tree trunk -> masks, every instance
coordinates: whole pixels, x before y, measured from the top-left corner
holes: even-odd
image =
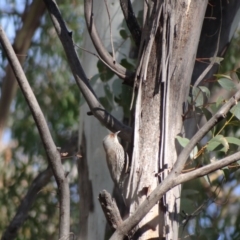
[[[230,1],[225,1],[213,0],[208,6],[206,11],[205,18],[202,29],[198,47],[197,55],[196,57],[200,60],[195,61],[194,71],[192,75],[192,84],[194,84],[200,75],[206,68],[209,65],[205,63],[207,62],[202,62],[200,58],[209,59],[214,56],[215,51],[217,50],[217,57],[223,57],[227,50],[239,23],[240,19],[239,9],[240,7],[240,1],[236,0]],[[189,140],[196,132],[197,130],[196,117],[194,120],[190,118],[191,119],[186,119],[184,123],[186,127],[186,136]],[[213,74],[217,72],[219,65],[215,63],[209,71],[204,77],[204,79],[212,78]],[[219,34],[218,34],[220,30],[220,37],[218,40]]]
[[[130,200],[130,215],[143,202],[151,192],[168,174],[176,160],[179,149],[175,141],[176,135],[184,135],[183,122],[184,107],[189,93],[189,89],[196,58],[196,54],[203,22],[208,1],[188,1],[183,0],[179,1],[156,1],[148,5],[145,9],[145,16],[149,16],[153,13],[152,18],[144,20],[142,43],[142,54],[139,58],[139,64],[135,84],[137,91],[135,118],[134,147],[128,192],[128,200]],[[97,126],[96,120],[87,116],[82,120],[81,135],[86,137],[86,152],[89,174],[86,178],[92,180],[93,187],[92,192],[93,209],[86,216],[85,226],[88,230],[80,239],[87,239],[102,238],[105,220],[95,194],[104,188],[112,189],[112,185],[106,165],[105,158],[100,143],[104,135],[102,130]],[[135,239],[159,239],[178,239],[178,216],[180,205],[181,186],[178,186],[169,191],[164,197],[139,224],[136,229]],[[98,30],[103,29],[99,16],[103,17],[100,3],[97,12],[98,16],[94,16],[99,25]],[[89,75],[95,64],[92,60],[87,60],[87,64],[83,67]],[[153,37],[154,21],[159,13],[156,9],[160,11],[160,23]],[[87,138],[94,133],[94,143]],[[90,232],[90,228],[94,225],[96,230]],[[149,45],[152,36],[155,40]],[[87,112],[86,106],[81,111]],[[114,29],[114,21],[111,28]],[[106,31],[102,36],[106,36]]]
[[[79,239],[104,239],[105,235],[110,236],[111,234],[109,227],[106,228],[106,220],[99,202],[98,197],[99,192],[105,189],[112,194],[114,186],[107,167],[106,158],[102,143],[103,138],[110,132],[102,126],[102,127],[96,118],[86,115],[89,109],[86,103],[82,105],[80,111],[80,126],[79,133],[80,143],[84,150],[84,154],[79,163],[79,182],[80,204],[80,232]],[[108,4],[109,10],[111,17],[112,38],[113,38],[115,50],[121,45],[121,51],[116,53],[116,60],[119,62],[122,57],[129,55],[130,45],[130,41],[124,41],[119,34],[123,20],[123,16],[118,2],[112,4]],[[94,1],[93,14],[94,12],[94,20],[99,34],[102,40],[109,52],[112,51],[111,47],[109,25],[109,21],[106,8],[104,1]],[[88,53],[83,52],[83,67],[85,72],[90,79],[98,72],[97,65],[98,58]],[[113,88],[115,87],[121,88],[121,79],[113,79],[104,84],[99,78],[93,87],[98,97],[105,96],[104,88],[107,84],[111,92],[113,92]],[[84,49],[94,52],[94,48],[90,38],[86,30],[84,37]],[[113,102],[114,109],[111,113],[122,122],[123,116],[123,109]],[[136,13],[140,10],[141,5],[137,1],[134,5],[134,9]],[[117,84],[113,84],[114,81],[119,83]]]
[[[134,147],[132,167],[133,176],[131,180],[133,201],[131,205],[131,212],[134,212],[136,208],[149,194],[156,186],[158,179],[155,174],[159,172],[159,181],[163,180],[171,169],[177,157],[177,150],[175,141],[175,137],[183,132],[183,121],[182,117],[184,104],[188,95],[191,78],[196,56],[197,47],[205,12],[208,1],[193,1],[189,2],[183,1],[165,1],[162,5],[162,13],[160,19],[160,24],[155,36],[155,39],[152,45],[146,79],[142,78],[140,73],[139,77],[139,84],[135,120]],[[181,187],[176,187],[168,192],[159,205],[159,213],[157,204],[140,223],[138,227],[138,231],[139,239],[161,238],[172,239],[178,239],[178,222],[177,215],[179,211],[180,195]],[[157,2],[153,5],[153,9],[161,9],[158,4],[161,4]],[[139,66],[140,72],[144,72],[143,64]],[[147,42],[148,34],[145,38]],[[160,224],[158,233],[158,223]],[[158,13],[156,12],[154,19]]]

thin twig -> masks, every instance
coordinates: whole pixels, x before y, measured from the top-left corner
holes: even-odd
[[[201,74],[198,78],[194,84],[193,88],[194,87],[197,87],[206,75],[209,72],[216,62],[216,60],[219,49],[220,40],[222,27],[222,1],[220,1],[220,8],[221,16],[220,23],[220,27],[218,35],[217,44],[215,52],[213,56],[210,60],[211,61],[209,65],[206,68]]]
[[[84,3],[84,9],[86,22],[89,34],[96,49],[99,55],[111,68],[118,76],[126,82],[131,85],[133,84],[133,79],[135,74],[131,72],[116,62],[115,64],[111,55],[110,55],[104,46],[98,34],[94,21],[94,16],[92,11],[93,7],[92,4],[92,0],[85,0]]]
[[[195,146],[208,132],[211,128],[217,124],[220,120],[224,118],[229,111],[236,103],[240,98],[240,90],[235,93],[235,94],[228,102],[224,104],[218,112],[197,132],[180,154],[171,172],[158,186],[149,196],[136,210],[129,218],[125,220],[121,226],[115,232],[110,239],[113,240],[121,239],[139,223],[142,219],[151,209],[163,196],[166,192],[173,188],[173,187],[195,178],[203,176],[229,165],[230,164],[239,160],[240,158],[240,152],[237,153],[218,161],[188,173],[183,174],[181,173],[188,158],[192,150]]]
[[[106,65],[109,69],[113,71],[113,70],[110,65],[107,64],[99,55],[88,50],[75,44],[73,45],[80,49],[90,54],[91,54],[96,57],[103,63],[105,64],[103,65]],[[128,82],[126,82],[126,85],[128,85]]]
[[[112,32],[111,23],[111,19],[109,10],[107,2],[107,0],[104,0],[106,8],[108,14],[109,22],[110,37],[110,38],[112,50],[113,59],[114,65],[116,62],[116,60],[114,47],[112,37]]]
[[[140,47],[141,38],[142,32],[136,17],[133,11],[132,5],[130,0],[120,0],[120,5],[126,22],[129,30],[137,47]]]
[[[165,179],[149,196],[136,210],[134,214],[126,220],[123,223],[119,229],[118,228],[109,240],[118,240],[123,239],[123,237],[141,221],[141,220],[151,209],[163,196],[164,194],[172,188],[183,183],[191,180],[197,178],[204,176],[219,169],[223,168],[234,162],[238,161],[240,158],[240,151],[230,156],[218,161],[188,173],[182,174],[176,177],[172,174],[168,175]]]

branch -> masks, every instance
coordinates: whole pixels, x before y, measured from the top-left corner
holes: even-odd
[[[93,7],[92,4],[92,0],[84,0],[84,6],[85,18],[89,34],[96,49],[100,57],[109,68],[121,78],[125,80],[124,82],[129,85],[133,85],[133,79],[135,74],[131,72],[119,64],[114,61],[112,57],[105,48],[98,34],[94,21],[94,16],[92,11]]]
[[[142,34],[141,29],[133,11],[131,1],[129,0],[120,0],[120,5],[126,22],[129,30],[137,47],[139,48],[140,47],[141,37]]]
[[[227,166],[239,160],[240,158],[240,152],[239,152],[216,162],[210,164],[188,173],[181,174],[173,179],[173,174],[168,175],[165,179],[150,195],[137,209],[134,214],[125,221],[123,223],[115,232],[110,239],[115,240],[123,239],[123,237],[127,235],[129,231],[135,227],[141,220],[151,209],[163,196],[167,191],[176,186],[193,179],[204,176],[214,171],[218,170]]]
[[[68,62],[71,68],[74,77],[77,84],[94,116],[106,127],[113,132],[120,131],[120,137],[126,141],[131,142],[132,129],[125,125],[120,122],[106,111],[102,105],[99,102],[96,95],[93,90],[88,80],[82,67],[79,59],[75,50],[73,41],[71,37],[71,33],[67,29],[65,22],[63,20],[57,5],[54,0],[44,0],[49,12],[52,21],[56,31],[62,43],[64,49],[67,56]]]
[[[118,208],[115,201],[114,200],[109,193],[105,190],[103,190],[99,195],[99,201],[101,205],[106,218],[110,226],[114,229],[116,229],[120,227],[122,223],[122,219]]]
[[[109,22],[110,37],[110,38],[112,50],[112,56],[114,65],[116,62],[115,52],[112,38],[112,33],[111,22],[111,18],[107,2],[107,0],[104,0],[106,8],[108,14]]]
[[[28,82],[20,64],[10,43],[6,35],[1,26],[0,27],[0,41],[9,61],[22,92],[28,105],[30,109],[36,124],[45,150],[56,181],[58,186],[60,200],[60,212],[59,216],[60,220],[59,229],[59,238],[69,236],[70,218],[70,206],[69,187],[68,182],[63,169],[60,155],[54,143],[43,114],[37,101]]]
[[[182,151],[178,157],[172,171],[177,175],[179,175],[183,169],[186,162],[191,152],[195,146],[209,131],[213,127],[220,121],[224,118],[229,111],[237,102],[240,98],[240,90],[238,90],[218,111],[209,121],[204,124],[192,138],[188,144]]]
[[[2,236],[1,240],[12,240],[16,238],[17,232],[19,229],[23,224],[28,216],[28,213],[37,196],[37,195],[42,188],[49,182],[51,177],[52,177],[52,172],[50,168],[48,166],[48,168],[39,174],[33,181],[26,195],[19,206],[16,214],[7,228]]]
[[[194,136],[180,154],[171,172],[158,186],[140,206],[136,210],[133,215],[126,219],[123,223],[115,232],[110,239],[112,240],[123,239],[124,236],[127,235],[130,230],[134,228],[151,209],[162,197],[164,194],[172,188],[180,184],[195,178],[205,175],[218,169],[226,166],[240,159],[240,152],[239,152],[214,163],[212,163],[206,166],[191,172],[185,174],[181,174],[185,164],[191,152],[194,147],[208,132],[211,128],[217,124],[220,120],[224,118],[227,113],[237,102],[240,98],[240,90],[235,93],[235,94],[228,102],[223,105],[220,109]]]
[[[194,87],[197,87],[201,82],[203,79],[211,69],[217,61],[216,62],[218,52],[219,50],[220,39],[221,35],[222,25],[222,1],[220,1],[220,28],[218,34],[217,44],[216,49],[212,58],[210,58],[210,63],[200,75],[194,84],[193,88]]]
[[[17,212],[12,220],[6,229],[2,237],[2,240],[12,240],[16,238],[17,231],[21,228],[28,216],[28,213],[37,197],[37,195],[44,187],[44,186],[48,184],[52,176],[53,176],[52,171],[50,167],[48,167],[48,168],[38,174],[32,182],[25,197],[21,200],[21,203],[17,210]],[[68,154],[68,159],[70,154],[71,155],[75,155],[77,154],[74,145],[77,141],[76,136],[73,135],[70,139],[67,139],[67,141],[64,145],[60,152],[61,155],[67,152]],[[66,157],[62,157],[62,162],[64,162]]]
[[[236,153],[217,161],[195,170],[184,174],[180,174],[176,180],[175,185],[175,186],[182,183],[186,182],[195,178],[201,177],[220,169],[221,169],[239,160],[240,160],[240,151]]]

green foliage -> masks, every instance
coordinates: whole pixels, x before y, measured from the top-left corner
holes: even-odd
[[[45,16],[32,41],[31,48],[28,53],[24,66],[27,77],[45,116],[53,137],[58,146],[62,146],[70,132],[77,128],[79,111],[79,105],[83,103],[85,99],[80,99],[80,94],[67,63],[66,58],[49,17]],[[209,175],[191,182],[184,185],[181,200],[182,204],[181,208],[185,213],[182,231],[187,231],[190,235],[189,239],[218,239],[218,237],[228,235],[232,239],[239,239],[240,216],[232,214],[239,211],[238,192],[234,193],[239,181],[238,163],[223,168],[217,177]],[[48,166],[38,132],[33,119],[24,99],[19,91],[12,107],[11,120],[9,124],[13,138],[18,140],[16,148],[10,150],[10,156],[2,156],[0,160],[0,202],[1,206],[0,215],[0,232],[2,233],[15,214],[16,210],[33,180],[39,172]],[[187,169],[200,167],[211,162],[216,161],[239,150],[240,143],[239,136],[240,104],[236,103],[224,120],[211,130],[205,138],[194,148],[186,165]],[[192,94],[189,98],[190,109],[186,117],[204,116],[206,120],[210,119],[229,97],[221,95],[212,102],[213,86],[231,93],[235,90],[236,78],[239,82],[240,68],[234,69],[235,62],[240,54],[234,54],[234,48],[230,48],[230,56],[226,56],[227,61],[221,64],[221,72],[215,75],[215,84],[196,87],[191,89]],[[17,239],[56,239],[58,228],[58,210],[56,186],[53,180],[43,189],[39,193],[34,205],[29,213],[29,217],[20,230]],[[103,88],[103,93],[99,100],[108,111],[112,111],[117,106],[122,107],[125,119],[130,119],[130,112],[129,108],[132,97],[132,90],[129,86],[123,85],[100,60],[97,65],[98,73],[90,80],[92,85],[97,81],[101,81]],[[67,3],[60,3],[60,9],[66,22],[73,33],[73,37],[76,43],[81,43],[83,30],[82,6],[75,2],[71,4]],[[76,234],[78,230],[78,213],[77,184],[74,180],[71,184],[71,214],[72,228]],[[121,64],[129,70],[134,70],[136,61],[123,54]],[[124,21],[120,27],[119,33],[124,42],[129,41],[129,34]],[[21,25],[21,16],[9,15],[17,29]],[[175,138],[183,148],[189,143],[189,139],[178,136]],[[4,56],[1,66],[1,76],[6,64]],[[225,203],[231,196],[231,205]],[[240,37],[233,42],[239,45]],[[14,8],[17,1],[10,1]],[[215,58],[219,64],[222,59]]]
[[[186,147],[189,142],[189,139],[178,136],[176,136],[176,140],[177,139],[179,143],[183,148]],[[198,147],[196,145],[193,150],[190,154],[190,159],[194,159],[194,158],[196,155],[198,151]]]
[[[221,86],[223,88],[229,91],[234,90],[236,88],[235,85],[230,79],[226,78],[220,78],[219,80],[218,78],[218,82]]]
[[[102,82],[108,82],[114,75],[114,74],[104,63],[99,60],[97,64],[99,75],[100,73],[100,78]]]
[[[61,147],[65,144],[69,135],[78,128],[79,106],[84,103],[84,99],[80,98],[80,93],[69,68],[64,51],[51,22],[48,13],[41,19],[41,23],[34,36],[23,67],[29,82],[44,114],[54,140],[57,145]],[[3,158],[0,177],[0,200],[1,208],[0,227],[1,234],[14,216],[19,205],[26,193],[35,177],[43,170],[47,167],[47,162],[46,157],[37,128],[23,96],[19,90],[11,109],[11,118],[9,124],[12,139],[17,139],[15,147],[11,149],[11,157],[7,160]],[[58,205],[55,180],[53,180],[39,192],[36,200],[29,213],[29,217],[20,230],[16,239],[56,239],[58,234],[58,213],[59,209]],[[103,84],[103,95],[100,100],[107,110],[111,111],[117,106],[122,107],[124,112],[124,119],[129,118],[130,114],[129,106],[131,100],[132,90],[129,86],[123,85],[121,80],[115,79],[109,84],[114,75],[100,60],[97,65],[98,69],[98,73],[90,80],[93,86],[99,79]],[[71,31],[73,31],[73,38],[77,45],[81,44],[84,27],[83,13],[81,4],[75,2],[70,4],[62,2],[58,4],[63,17]],[[76,180],[72,180],[70,188],[71,198],[71,228],[76,235],[79,230],[78,222],[79,216],[79,197],[77,191],[78,186]],[[121,64],[130,69],[133,69],[135,64],[133,60],[123,56]],[[123,38],[123,43],[129,40],[129,33],[121,27],[120,34]],[[21,26],[21,11],[18,16],[12,17],[16,20],[16,26]],[[1,66],[1,75],[3,75],[7,61],[2,55],[3,60]],[[17,7],[13,3],[12,7]]]
[[[72,132],[76,130],[78,125],[80,98],[80,92],[76,85],[70,70],[61,44],[56,34],[48,14],[46,14],[43,18],[39,27],[34,36],[23,67],[29,82],[44,114],[52,135],[57,146],[61,146],[66,144],[67,138]],[[17,139],[16,146],[8,151],[12,152],[9,157],[2,156],[0,163],[1,167],[0,182],[0,203],[1,207],[0,228],[0,236],[15,215],[17,208],[28,190],[33,180],[41,171],[47,167],[47,159],[41,142],[40,137],[32,116],[26,103],[20,91],[18,91],[11,109],[11,113],[9,125],[13,139]],[[53,180],[43,189],[39,192],[36,200],[29,213],[29,217],[20,230],[16,239],[55,239],[58,235],[58,213],[59,209],[58,205],[55,180]],[[59,7],[70,30],[73,30],[73,37],[76,43],[81,43],[84,26],[82,7],[79,3],[59,3]],[[16,26],[21,26],[21,12],[19,10],[19,3],[13,1],[12,10],[12,14],[2,16],[8,20],[14,18],[17,22]],[[79,222],[75,215],[72,220],[73,226]],[[6,60],[1,63],[1,71],[3,72],[6,64]],[[71,203],[71,207],[75,208],[74,212],[79,211],[75,203]],[[14,15],[14,11],[19,12],[20,16]],[[71,190],[72,197],[76,192]],[[26,0],[26,6],[30,3]],[[21,2],[24,7],[25,3]]]
[[[222,169],[222,170],[184,184],[181,199],[181,208],[183,212],[181,219],[182,223],[181,233],[183,237],[190,234],[189,238],[206,239],[239,239],[239,229],[240,215],[234,214],[240,210],[237,202],[239,198],[239,183],[240,179],[239,170],[239,162],[230,165]],[[239,53],[235,52],[236,41],[239,43],[240,37],[233,40],[232,46],[221,64],[219,73],[214,75],[215,81],[209,84],[205,82],[203,86],[192,88],[192,94],[188,101],[190,107],[185,118],[191,118],[202,117],[203,122],[208,121],[233,94],[237,89],[237,85],[239,82],[239,69],[235,68],[235,62],[239,60]],[[240,134],[239,129],[240,123],[240,105],[237,101],[236,104],[230,111],[223,120],[218,123],[202,140],[197,146],[198,152],[192,153],[185,167],[185,171],[190,171],[196,168],[209,164],[210,162],[221,161],[221,158],[228,156],[240,150]],[[192,140],[177,136],[176,139],[183,148]]]

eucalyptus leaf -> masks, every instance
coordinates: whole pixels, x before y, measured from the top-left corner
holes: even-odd
[[[208,175],[205,175],[204,177],[205,181],[209,184],[210,187],[212,185],[210,179]]]
[[[218,107],[222,105],[225,99],[224,100],[223,96],[218,96],[216,102],[216,107]]]
[[[176,136],[176,138],[179,143],[183,148],[186,147],[189,142],[189,139],[178,136]],[[192,151],[191,151],[190,155],[190,159],[194,159],[194,158],[197,154],[198,153],[198,149],[196,145]]]
[[[203,100],[204,100],[202,91],[197,87],[193,87],[192,91],[193,99],[194,102],[196,107],[202,106],[203,104]]]
[[[123,39],[127,39],[129,37],[127,31],[125,29],[121,29],[119,33],[120,33],[120,34]]]
[[[104,88],[105,95],[109,102],[113,102],[113,94],[111,90],[110,89],[110,88],[108,84],[106,84],[105,83]]]
[[[219,145],[223,145],[223,149],[222,150],[226,153],[228,151],[229,147],[229,145],[226,139],[223,135],[218,135],[216,136],[209,141],[207,145],[207,150],[210,152],[216,149]]]
[[[217,63],[215,64],[220,64],[222,60],[223,62],[224,58],[220,57],[210,57],[209,61],[210,60],[212,62]]]
[[[224,74],[214,74],[213,76],[217,77],[219,79],[224,78],[228,78],[226,79],[232,80],[231,76]]]
[[[218,81],[218,82],[221,86],[222,87],[227,90],[230,91],[236,88],[234,83],[232,82],[234,81],[232,81],[227,78],[220,78]]]
[[[234,144],[240,146],[240,139],[233,137],[225,137],[225,139],[229,142],[227,143]]]
[[[100,78],[102,81],[103,82],[108,82],[114,75],[114,73],[103,63],[101,63],[103,62],[99,60],[97,63],[97,65],[99,73]]]
[[[203,86],[199,86],[200,90],[205,93],[207,98],[211,97],[210,96],[210,91],[207,87]]]
[[[178,136],[176,136],[176,138],[181,146],[184,147],[186,147],[190,140],[186,138]]]
[[[235,106],[231,108],[230,112],[237,118],[240,120],[240,103],[238,102]]]
[[[227,166],[223,168],[222,171],[226,181],[228,181],[230,177],[231,172],[229,168]]]
[[[100,74],[98,73],[96,74],[92,77],[91,78],[90,80],[89,80],[92,86],[93,86],[100,77]]]
[[[240,127],[240,121],[238,120],[234,120],[228,123],[228,125],[230,125]]]
[[[129,70],[134,70],[135,66],[130,62],[129,61],[128,59],[124,58],[123,58],[120,63],[122,63],[120,64]]]
[[[212,114],[207,108],[203,108],[202,110],[204,114],[204,117],[205,115],[207,122],[212,116]]]

